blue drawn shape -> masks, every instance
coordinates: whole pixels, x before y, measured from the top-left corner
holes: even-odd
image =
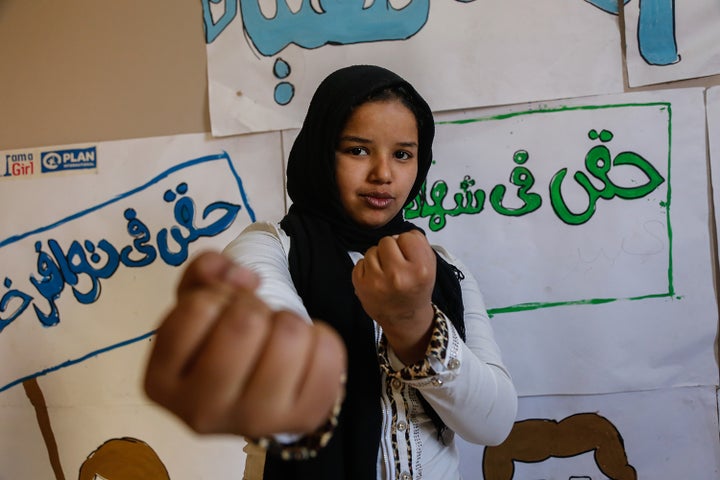
[[[46,299],[50,308],[49,312],[45,313],[33,302],[33,307],[37,317],[43,326],[52,326],[59,323],[59,311],[55,302],[59,299],[61,293],[64,289],[65,281],[62,276],[61,269],[49,254],[43,250],[41,242],[35,242],[35,249],[38,254],[37,267],[37,271],[41,276],[40,280],[31,276],[30,281],[38,291],[42,297]]]
[[[133,244],[118,251],[109,241],[103,239],[95,244],[89,241],[73,241],[65,253],[56,239],[49,239],[47,243],[49,252],[44,249],[41,241],[35,241],[35,249],[38,255],[36,269],[38,274],[29,276],[30,282],[39,293],[37,298],[12,288],[12,279],[6,278],[3,284],[8,291],[0,298],[0,333],[32,305],[37,318],[44,327],[51,327],[60,323],[60,312],[56,304],[66,284],[71,286],[76,300],[85,304],[95,302],[101,293],[99,279],[112,277],[120,264],[130,267],[143,266],[153,262],[157,255],[153,247],[147,244],[152,239],[148,227],[138,218],[133,208],[124,209],[124,216],[128,223],[127,230],[133,240]],[[213,162],[225,163],[241,197],[241,205],[218,200],[205,207],[202,213],[202,221],[212,216],[212,222],[199,227],[195,223],[195,207],[191,198],[183,196],[187,193],[187,184],[181,183],[176,190],[181,195],[174,207],[174,219],[188,232],[176,237],[188,243],[201,237],[214,236],[226,230],[236,219],[240,210],[244,208],[252,223],[257,219],[249,202],[241,180],[227,152],[189,160],[168,169],[142,185],[131,190],[45,226],[0,240],[0,249],[23,240],[52,230],[126,199],[151,187],[167,177],[188,168]],[[12,381],[0,387],[0,392],[29,379],[81,362],[101,353],[146,339],[154,334],[154,330],[131,339],[97,349],[79,357],[39,371]],[[81,275],[87,275],[90,279],[90,287],[83,291],[76,289]],[[36,302],[43,299],[48,303],[47,307],[40,308]],[[144,256],[140,259],[134,258],[133,248]],[[16,308],[6,316],[11,306]]]
[[[429,12],[429,0],[413,0],[404,7],[396,9],[386,0],[376,0],[368,7],[364,7],[362,0],[330,0],[320,1],[321,12],[315,11],[309,0],[303,0],[300,9],[293,13],[285,1],[278,1],[276,15],[270,18],[265,17],[260,8],[258,0],[242,0],[240,4],[244,28],[253,44],[261,55],[270,56],[277,54],[292,43],[307,49],[314,49],[328,44],[343,45],[378,41],[405,40],[417,33],[426,23]]]
[[[619,2],[616,0],[585,0],[586,2],[591,4],[596,7],[604,11],[615,15],[619,15]],[[631,0],[624,0],[622,4],[626,4]]]
[[[204,228],[199,228],[194,224],[195,216],[195,204],[191,197],[183,196],[188,192],[187,184],[181,183],[175,191],[182,196],[178,198],[172,191],[167,191],[164,196],[165,201],[169,202],[176,201],[174,208],[174,217],[179,226],[172,226],[169,230],[170,235],[179,247],[178,251],[171,251],[168,240],[168,228],[162,228],[157,235],[158,250],[162,259],[169,265],[178,266],[188,258],[189,244],[201,237],[211,237],[223,231],[229,227],[237,216],[240,206],[226,202],[220,201],[212,203],[205,208],[202,215],[202,220],[207,219],[213,212],[224,209],[225,213],[217,220]]]
[[[120,253],[121,260],[124,265],[130,267],[142,267],[150,264],[156,259],[157,253],[154,247],[148,244],[152,238],[149,228],[139,218],[138,220],[136,210],[129,208],[124,211],[124,216],[128,222],[127,227],[127,232],[134,239],[132,246],[127,246],[123,247]],[[133,248],[143,256],[138,259],[132,258]]]
[[[12,285],[12,280],[6,277],[4,281],[4,287],[9,290],[0,298],[0,327],[0,333],[8,325],[14,321],[17,317],[21,315],[30,304],[33,298],[32,296],[16,289],[11,289]],[[4,315],[10,308],[11,303],[15,309],[8,315]],[[18,299],[20,300],[20,305],[14,305],[18,302],[12,302]]]
[[[273,68],[273,73],[277,79],[285,79],[290,75],[291,71],[290,65],[286,61],[281,58],[277,58],[275,62]]]
[[[237,15],[237,4],[239,0],[201,0],[202,5],[205,40],[207,44],[211,43],[218,37]],[[224,3],[224,10],[217,22],[213,19],[210,3],[215,4]]]
[[[294,85],[288,82],[281,82],[276,85],[274,92],[274,99],[277,104],[282,105],[287,105],[293,99],[295,90]]]
[[[640,5],[638,25],[638,43],[641,57],[650,65],[662,66],[676,63],[681,60],[678,54],[675,30],[675,23],[674,0],[640,0]]]
[[[152,330],[139,336],[120,342],[98,349],[94,350],[79,357],[65,361],[59,364],[52,366],[31,374],[14,380],[0,387],[0,393],[5,391],[28,380],[51,373],[70,366],[78,364],[93,358],[99,355],[152,337],[156,332],[156,330]]]
[[[120,261],[120,257],[116,248],[105,239],[99,241],[97,247],[105,253],[106,262],[102,267],[96,267],[91,264],[101,263],[103,257],[98,253],[95,245],[89,241],[85,241],[84,245],[76,240],[71,243],[66,254],[58,242],[54,239],[48,239],[48,245],[59,267],[64,283],[72,287],[73,293],[77,301],[83,304],[92,304],[99,298],[101,289],[100,279],[110,278],[118,268]],[[77,287],[82,276],[86,276],[90,280],[91,288],[86,292],[81,292]]]
[[[650,65],[661,66],[673,64],[681,61],[678,53],[675,29],[675,23],[674,0],[639,0],[639,15],[637,33],[639,53],[645,62]],[[619,15],[619,2],[615,0],[584,0],[588,3],[610,14]],[[631,0],[623,0],[625,6]]]
[[[294,85],[288,82],[279,82],[274,89],[274,99],[277,104],[282,105],[287,105],[293,99],[295,90]],[[280,57],[275,62],[273,68],[273,73],[276,78],[281,79],[285,79],[290,75],[291,71],[290,65]]]

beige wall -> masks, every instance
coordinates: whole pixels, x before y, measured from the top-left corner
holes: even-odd
[[[200,0],[0,0],[0,150],[38,146],[210,131],[207,96],[206,63]]]

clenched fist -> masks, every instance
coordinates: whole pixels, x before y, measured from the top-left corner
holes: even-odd
[[[346,352],[342,341],[335,331],[322,323],[309,324],[294,313],[272,311],[254,294],[259,282],[254,273],[237,265],[219,253],[206,252],[190,263],[179,284],[176,303],[157,331],[156,342],[146,370],[145,389],[149,397],[172,412],[199,433],[227,433],[257,437],[283,432],[309,433],[315,430],[329,418],[333,406],[342,392],[341,379],[346,369]]]
[[[409,364],[419,360],[424,356],[431,332],[433,313],[431,299],[436,273],[436,256],[423,232],[413,230],[402,234],[381,239],[377,246],[369,248],[364,257],[354,267],[352,278],[356,294],[367,314],[382,327],[385,335],[396,354],[404,363]]]

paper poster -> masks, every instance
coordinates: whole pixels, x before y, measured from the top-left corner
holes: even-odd
[[[715,215],[716,235],[718,231],[718,211],[720,211],[720,185],[717,184],[720,179],[720,87],[711,87],[706,92],[707,123],[708,131],[711,172],[713,187],[713,196]],[[716,236],[716,239],[720,237]]]
[[[0,293],[0,351],[5,359],[18,358],[22,361],[3,361],[0,370],[0,391],[29,376],[81,361],[88,356],[141,339],[152,333],[154,322],[173,294],[174,283],[181,266],[201,247],[221,248],[259,215],[280,217],[284,210],[284,202],[279,134],[253,135],[219,141],[199,135],[103,143],[69,147],[50,147],[3,153],[2,202],[15,207],[5,211],[0,233],[0,262],[3,266],[3,284]],[[94,174],[81,174],[80,170],[43,170],[48,163],[72,164],[73,158],[94,156],[97,170]],[[20,163],[37,173],[27,178],[17,174]],[[27,356],[30,344],[37,352]]]
[[[720,74],[720,3],[715,0],[675,0],[633,1],[625,0],[624,12],[628,82],[631,87]]]
[[[720,445],[718,438],[717,397],[715,387],[689,387],[605,395],[557,397],[526,397],[519,400],[518,418],[512,432],[502,445],[484,448],[458,440],[463,478],[470,480],[575,479],[614,479],[619,480],[693,478],[717,478],[720,473]]]
[[[171,478],[200,477],[215,478],[243,469],[242,440],[235,437],[198,438],[165,411],[147,401],[140,387],[155,328],[174,297],[174,290],[183,265],[202,249],[221,249],[255,218],[280,218],[285,210],[279,132],[221,139],[199,134],[6,151],[1,153],[0,198],[6,207],[0,229],[0,263],[3,267],[0,309],[0,423],[18,435],[0,437],[0,476],[11,478],[114,478],[94,471],[98,464],[138,465],[138,478],[163,478],[147,472],[170,471]]]
[[[299,128],[310,97],[322,79],[337,68],[351,64],[368,63],[385,66],[405,77],[425,96],[434,111],[618,92],[623,90],[621,48],[616,5],[613,11],[604,0],[539,2],[528,0],[513,0],[496,3],[456,1],[432,3],[427,0],[415,0],[397,3],[377,2],[366,8],[362,2],[299,2],[202,0],[207,48],[210,110],[213,135],[220,136],[247,132]]]
[[[446,247],[467,265],[479,282],[506,362],[521,395],[588,394],[689,385],[715,385],[718,378],[713,346],[717,329],[717,310],[713,286],[704,126],[703,89],[688,89],[591,98],[438,117],[434,162],[423,192],[405,211],[406,216],[427,231],[431,241]]]
[[[193,433],[165,410],[142,399],[141,375],[150,346],[149,342],[138,342],[121,349],[113,350],[82,363],[29,381],[1,393],[0,398],[13,404],[0,406],[0,419],[5,431],[13,434],[0,435],[0,472],[1,478],[108,480],[133,478],[151,480],[163,480],[193,478],[222,478],[240,475],[245,465],[244,440],[231,436],[202,436]]]

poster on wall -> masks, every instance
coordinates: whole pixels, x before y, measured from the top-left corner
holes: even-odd
[[[660,0],[649,2],[625,0],[624,11],[628,83],[632,87],[720,74],[720,4],[715,0]]]
[[[5,206],[0,233],[0,263],[3,267],[0,295],[0,413],[4,427],[23,434],[10,438],[4,435],[0,449],[0,476],[11,478],[77,478],[81,463],[92,457],[102,464],[101,455],[90,455],[107,442],[123,451],[138,451],[136,461],[163,452],[161,464],[176,472],[206,469],[215,478],[228,473],[213,454],[191,460],[172,449],[183,448],[182,452],[233,449],[236,453],[243,443],[236,439],[220,444],[199,441],[166,413],[149,404],[140,387],[146,356],[162,314],[169,308],[182,267],[200,250],[221,249],[255,218],[280,218],[285,210],[279,132],[220,139],[201,134],[34,148],[1,152],[0,198]]]
[[[553,397],[524,397],[519,400],[518,418],[508,438],[500,445],[485,448],[459,440],[462,478],[474,480],[575,479],[612,479],[623,480],[687,478],[717,478],[720,473],[720,443],[718,439],[717,397],[714,387],[687,387],[647,391],[585,396]]]
[[[710,159],[711,175],[713,186],[713,198],[715,213],[716,234],[718,230],[718,214],[720,207],[720,185],[717,184],[720,180],[720,87],[713,87],[706,90],[707,125],[708,131]]]
[[[462,115],[438,115],[433,167],[422,192],[405,210],[405,216],[426,230],[431,241],[446,247],[470,268],[480,284],[504,357],[521,395],[591,394],[679,386],[714,385],[718,379],[713,345],[717,329],[717,311],[713,286],[705,139],[705,108],[702,88],[626,94],[467,112]]]
[[[206,37],[210,110],[213,135],[220,136],[247,132],[298,128],[313,92],[322,79],[332,71],[346,65],[362,63],[378,64],[390,68],[409,80],[426,98],[434,111],[618,92],[623,90],[621,46],[616,8],[609,8],[603,0],[539,2],[528,0],[513,0],[496,3],[469,1],[431,2],[424,0],[397,3],[377,2],[366,8],[362,2],[298,2],[202,0],[204,29]]]
[[[21,478],[51,480],[76,479],[80,480],[121,479],[163,480],[192,478],[205,479],[232,477],[245,468],[244,439],[231,436],[202,436],[194,433],[166,411],[143,400],[139,372],[143,371],[151,340],[108,351],[81,363],[23,383],[0,394],[0,422],[8,434],[0,435],[0,477],[5,478]]]

